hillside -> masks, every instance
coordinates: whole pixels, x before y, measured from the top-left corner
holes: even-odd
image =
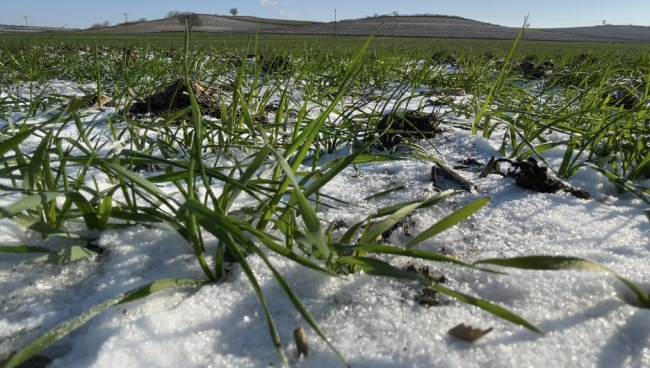
[[[520,28],[507,27],[461,18],[429,16],[404,16],[369,18],[326,23],[320,23],[260,18],[247,16],[221,16],[200,14],[202,24],[193,28],[194,32],[207,32],[230,33],[253,32],[279,34],[325,35],[343,35],[368,36],[376,32],[376,36],[393,37],[460,38],[465,39],[514,39]],[[536,29],[526,29],[523,39],[528,40],[553,41],[637,42],[646,43],[650,42],[650,27],[609,25],[592,27]],[[113,32],[117,33],[136,32],[182,32],[184,27],[174,17],[128,25],[121,25],[98,30],[88,30],[84,32]]]
[[[631,42],[650,42],[650,27],[625,25],[608,25],[604,26],[581,27],[567,28],[543,29],[547,32],[569,34],[579,36],[586,36],[616,40],[625,40]]]
[[[193,32],[206,32],[229,33],[254,32],[257,30],[262,31],[284,27],[284,26],[266,22],[259,22],[248,20],[234,19],[230,17],[200,14],[201,25],[198,25],[193,28]],[[179,22],[176,17],[155,20],[126,25],[121,25],[100,29],[86,30],[83,32],[120,33],[171,32],[182,32],[185,26]]]
[[[337,22],[336,27],[336,33],[340,35],[369,35],[376,31],[376,36],[397,37],[423,37],[446,38],[487,39],[514,39],[520,28],[507,27],[460,18],[413,16],[390,17],[370,18]],[[589,41],[612,42],[650,42],[650,28],[626,26],[607,26],[603,27],[565,28],[560,29],[526,30],[523,39],[532,40],[557,41]],[[326,34],[334,34],[335,23],[327,23],[316,25],[268,30],[273,33]],[[630,31],[629,28],[637,28],[641,30]]]
[[[44,32],[48,32],[61,31],[65,32],[76,31],[77,29],[66,28],[48,27],[31,26],[13,25],[6,25],[0,24],[0,33],[25,33]]]

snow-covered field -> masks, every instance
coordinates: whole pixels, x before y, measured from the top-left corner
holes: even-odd
[[[331,341],[352,367],[650,367],[650,310],[635,307],[635,296],[620,282],[607,274],[591,272],[506,270],[507,275],[470,270],[439,263],[418,261],[447,277],[447,287],[494,302],[522,316],[545,332],[544,336],[502,320],[475,307],[441,296],[439,306],[424,307],[415,300],[421,285],[356,273],[343,279],[325,276],[270,253],[269,258],[310,310]],[[489,204],[467,220],[423,243],[418,248],[454,256],[469,263],[482,259],[531,255],[559,255],[580,257],[599,262],[641,286],[646,293],[650,290],[650,224],[644,214],[645,204],[628,193],[619,193],[616,187],[600,174],[588,167],[571,177],[570,184],[587,191],[596,199],[588,202],[563,193],[543,194],[516,187],[513,179],[494,175],[479,179],[478,169],[472,167],[458,171],[479,188],[454,196],[433,207],[417,211],[410,219],[412,228],[393,232],[388,241],[400,246],[457,208],[478,198],[491,196]],[[271,339],[258,298],[240,267],[235,265],[224,283],[168,290],[139,301],[110,308],[41,353],[41,360],[49,367],[261,367],[282,365]],[[162,278],[204,278],[188,243],[170,227],[135,227],[99,232],[97,244],[106,251],[92,259],[64,265],[36,264],[30,261],[36,257],[3,253],[0,260],[0,354],[19,349],[55,325],[121,293]],[[348,227],[388,204],[415,199],[435,190],[430,180],[431,163],[419,161],[394,161],[359,165],[358,172],[349,167],[325,187],[321,193],[359,205],[320,211],[322,222],[343,221]],[[303,367],[335,367],[344,365],[299,315],[261,259],[252,254],[248,260],[257,275],[292,366]],[[485,164],[498,151],[502,136],[489,141],[460,129],[450,128],[431,142],[449,164],[469,157]],[[6,219],[0,221],[0,245],[42,244],[41,237]],[[446,333],[460,322],[492,331],[474,343],[464,342]],[[292,334],[299,325],[305,328],[310,348],[308,356],[298,357]],[[563,150],[545,152],[551,166],[560,166]],[[365,197],[399,186],[405,189],[368,202]],[[401,268],[414,260],[385,257],[392,264]],[[69,244],[51,237],[46,244],[54,249]],[[0,197],[0,206],[5,207],[18,198],[14,195]],[[443,189],[458,188],[455,183],[442,179],[438,183]],[[430,145],[421,142],[430,154],[439,155]],[[75,127],[69,126],[70,137],[74,137]],[[24,144],[37,144],[37,136]],[[330,158],[347,153],[344,148]]]

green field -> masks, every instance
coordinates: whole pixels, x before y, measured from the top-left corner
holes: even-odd
[[[337,36],[269,35],[228,34],[210,33],[192,33],[190,40],[190,44],[206,46],[219,51],[229,51],[245,48],[250,37],[255,39],[261,49],[286,49],[317,48],[321,50],[329,50],[347,48],[359,49],[368,37]],[[82,33],[46,33],[12,34],[0,34],[0,45],[18,44],[41,45],[46,43],[50,45],[92,45],[96,43],[101,46],[146,46],[172,48],[182,48],[184,37],[182,33],[118,34]],[[371,44],[371,50],[380,48],[416,52],[427,50],[440,50],[451,53],[472,52],[503,54],[507,53],[513,42],[509,40],[445,39],[421,38],[398,38],[376,37]],[[520,41],[516,51],[521,54],[549,53],[558,54],[569,52],[632,52],[636,53],[648,51],[650,47],[646,44],[581,42]]]

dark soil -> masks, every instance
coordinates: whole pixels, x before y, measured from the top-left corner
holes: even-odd
[[[546,62],[540,65],[536,65],[529,61],[524,61],[519,65],[523,73],[523,77],[529,79],[538,79],[543,78],[550,74],[551,70],[554,66],[552,62]]]
[[[427,114],[417,111],[408,111],[404,113],[392,113],[384,116],[379,122],[377,127],[378,133],[385,133],[381,136],[380,140],[384,147],[388,149],[406,140],[415,142],[424,139],[430,139],[443,132],[439,125],[436,114]]]
[[[561,190],[570,193],[578,198],[589,200],[594,199],[586,191],[572,187],[566,184],[549,174],[547,167],[539,166],[535,159],[531,158],[527,160],[518,159],[515,161],[507,159],[499,159],[495,160],[495,172],[505,176],[511,177],[515,179],[517,185],[526,189],[544,193],[555,193]],[[509,170],[505,174],[501,172],[498,163],[508,163],[515,169]]]
[[[264,56],[263,54],[260,58],[261,66],[262,70],[266,72],[271,74],[280,73],[285,73],[291,71],[292,62],[290,57],[285,55],[271,56]]]
[[[138,118],[145,117],[158,116],[165,113],[177,111],[191,106],[191,101],[184,79],[179,78],[159,92],[147,97],[132,104],[128,112]],[[191,80],[190,84],[202,114],[216,118],[221,118],[221,107],[220,103],[213,95],[219,91],[216,88],[208,86],[202,82]]]
[[[428,308],[434,306],[445,305],[449,303],[440,300],[440,293],[435,289],[428,286],[425,286],[415,294],[415,300],[421,305]],[[429,280],[435,283],[444,283],[449,280],[442,274],[432,270],[429,266],[411,263],[410,263],[402,269],[408,272],[414,273],[424,277]]]

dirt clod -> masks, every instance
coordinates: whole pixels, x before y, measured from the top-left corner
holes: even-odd
[[[555,193],[562,190],[571,194],[578,198],[590,200],[593,199],[586,191],[572,187],[549,174],[547,167],[539,166],[536,160],[531,157],[526,160],[518,159],[515,161],[508,159],[500,159],[494,160],[495,164],[504,163],[508,163],[515,169],[509,170],[505,174],[499,171],[500,175],[513,177],[517,185],[523,188],[543,193]]]
[[[132,104],[128,112],[137,117],[159,116],[164,113],[177,111],[191,106],[191,101],[185,83],[185,79],[179,78],[162,90]],[[213,95],[219,91],[216,88],[209,86],[205,83],[194,80],[190,80],[190,85],[193,91],[202,114],[216,118],[221,118],[221,107],[220,103]]]
[[[447,277],[440,273],[432,270],[429,266],[413,263],[409,263],[402,269],[406,271],[417,274],[435,283],[444,283],[448,281]],[[435,289],[429,286],[425,286],[416,293],[414,299],[421,305],[428,308],[434,306],[438,306],[448,304],[440,300],[440,293]]]
[[[420,275],[431,281],[438,283],[444,283],[448,281],[447,277],[440,273],[435,271],[426,265],[417,264],[413,263],[408,263],[402,270]]]
[[[377,128],[379,133],[387,132],[381,136],[381,143],[388,149],[404,141],[417,141],[421,139],[429,139],[443,132],[439,125],[437,117],[434,113],[428,114],[417,111],[409,111],[402,113],[393,113],[385,115],[379,122]]]
[[[520,64],[520,69],[521,67],[523,73],[523,77],[529,79],[538,79],[543,78],[550,74],[550,70],[553,66],[553,64],[549,62],[546,62],[540,65],[536,65],[529,61],[525,61]]]
[[[419,304],[423,306],[428,308],[434,306],[438,306],[441,304],[440,297],[440,293],[436,290],[429,287],[425,287],[416,294],[415,299]]]

